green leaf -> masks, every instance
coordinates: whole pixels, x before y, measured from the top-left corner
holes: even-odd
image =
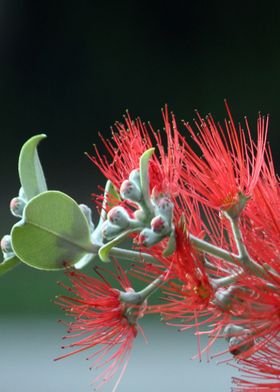
[[[163,252],[163,256],[167,257],[171,255],[175,252],[176,248],[176,243],[175,230],[173,229],[170,235],[169,240],[167,246],[164,250]]]
[[[75,201],[65,194],[57,191],[47,191],[36,196],[26,205],[22,220],[14,226],[11,233],[12,239],[12,245],[15,253],[23,262],[35,268],[46,270],[54,270],[61,269],[66,265],[73,265],[88,253],[97,253],[97,248],[91,244],[89,226],[85,216]]]
[[[103,221],[105,221],[107,217],[107,215],[106,211],[108,206],[111,207],[112,207],[115,205],[111,202],[117,201],[121,201],[120,195],[118,193],[115,187],[111,181],[109,179],[106,183],[104,194],[104,199],[103,199],[101,215]]]
[[[154,152],[155,148],[150,148],[143,153],[140,159],[140,183],[144,201],[150,212],[154,212],[153,206],[150,199],[149,188],[149,175],[148,171],[149,165],[149,161],[151,157]]]
[[[104,194],[104,198],[103,200],[102,207],[98,224],[93,233],[91,237],[94,244],[101,246],[103,245],[102,230],[102,226],[104,222],[105,222],[107,218],[107,214],[106,210],[108,205],[111,206],[110,200],[110,196],[112,198],[120,201],[121,199],[116,189],[110,180],[109,179],[106,183]]]
[[[47,186],[42,168],[37,151],[37,146],[40,141],[47,136],[43,134],[41,134],[33,137],[28,140],[23,146],[20,153],[18,167],[20,180],[26,196],[28,201],[38,194],[47,190]]]
[[[127,230],[122,233],[109,242],[104,245],[100,248],[98,253],[101,260],[101,261],[106,262],[110,262],[110,259],[109,254],[112,248],[116,246],[120,243],[131,233],[135,231],[139,231],[139,229],[131,229]]]
[[[0,276],[4,275],[4,274],[12,269],[17,265],[21,263],[21,262],[16,255],[12,255],[12,256],[7,258],[1,263],[0,264]]]

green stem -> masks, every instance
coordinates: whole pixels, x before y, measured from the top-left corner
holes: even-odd
[[[4,275],[6,273],[12,269],[16,266],[20,264],[21,262],[16,256],[12,256],[12,257],[5,260],[0,264],[0,276]]]
[[[142,302],[149,296],[155,292],[160,287],[164,280],[164,275],[160,275],[160,276],[147,286],[145,288],[138,292],[142,299]]]
[[[238,251],[239,255],[237,259],[239,263],[245,270],[248,269],[250,270],[258,276],[263,277],[267,276],[266,270],[249,256],[248,252],[244,243],[242,233],[239,226],[239,217],[231,217],[229,214],[225,213],[225,215],[230,222],[235,241]]]
[[[134,290],[123,292],[122,290],[120,293],[120,300],[128,304],[140,305],[144,303],[144,301],[160,287],[164,280],[164,275],[161,275],[140,291],[139,292],[135,292]]]
[[[236,283],[237,280],[243,272],[238,274],[234,274],[224,277],[215,279],[211,279],[211,284],[216,288],[225,287],[230,285],[234,283]]]
[[[114,247],[110,250],[110,255],[133,261],[143,261],[151,263],[157,262],[158,261],[154,257],[149,254],[131,250]]]
[[[213,256],[222,259],[231,263],[236,264],[235,261],[239,259],[239,256],[233,253],[231,253],[225,250],[207,242],[198,238],[191,234],[189,236],[191,242],[197,250],[198,250],[202,252]]]

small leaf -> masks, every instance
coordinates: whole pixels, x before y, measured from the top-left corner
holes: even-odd
[[[112,248],[116,246],[121,242],[131,233],[135,231],[138,231],[138,229],[131,229],[127,230],[122,233],[109,242],[104,245],[100,248],[98,253],[101,260],[101,261],[106,262],[110,262],[110,259],[109,254]]]
[[[47,190],[47,186],[42,168],[37,151],[37,146],[40,141],[46,137],[46,135],[42,134],[41,135],[37,135],[29,139],[23,146],[20,153],[18,166],[20,181],[27,199],[28,201],[38,194]]]
[[[150,199],[149,188],[149,175],[148,171],[149,167],[149,161],[151,157],[154,152],[155,148],[150,148],[143,153],[140,159],[140,180],[141,188],[144,200],[150,212],[154,212],[153,206]]]
[[[116,200],[121,200],[119,195],[114,186],[110,180],[109,179],[106,183],[103,200],[102,207],[98,224],[95,229],[91,237],[92,238],[92,242],[96,245],[102,246],[103,244],[102,231],[102,226],[105,221],[106,221],[107,217],[107,206],[113,206],[110,202],[110,198],[112,198]]]
[[[17,256],[13,254],[9,257],[7,257],[4,261],[0,263],[0,276],[4,275],[4,274],[12,269],[17,265],[21,263],[21,259],[20,261]]]
[[[23,219],[15,225],[12,230],[12,245],[15,253],[23,262],[35,268],[46,270],[54,270],[61,269],[66,265],[73,265],[88,253],[97,253],[97,248],[91,244],[89,227],[85,216],[75,201],[65,194],[57,191],[48,191],[40,194],[33,198],[26,206],[24,212]]]
[[[167,247],[165,248],[163,252],[163,256],[167,257],[171,255],[175,252],[176,248],[176,240],[175,233],[174,229],[173,229],[170,235]]]
[[[74,266],[77,269],[81,269],[83,268],[91,262],[97,256],[97,252],[96,254],[87,254],[80,259]]]

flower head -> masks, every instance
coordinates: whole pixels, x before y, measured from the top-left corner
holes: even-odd
[[[246,133],[240,125],[236,127],[228,107],[226,103],[229,119],[225,121],[225,132],[220,124],[216,124],[211,114],[205,120],[197,113],[198,119],[195,123],[198,133],[196,133],[189,123],[184,123],[186,128],[201,151],[202,156],[194,151],[192,147],[185,145],[188,152],[183,178],[187,183],[191,193],[197,197],[200,201],[212,207],[226,210],[236,205],[241,202],[243,197],[247,198],[252,196],[252,192],[258,181],[263,162],[268,124],[268,119],[259,115],[257,123],[257,145],[253,142],[249,125],[245,117]]]
[[[95,277],[90,277],[74,270],[66,272],[72,284],[72,288],[62,284],[69,292],[74,294],[74,296],[60,296],[56,302],[65,310],[68,316],[74,317],[74,321],[65,324],[68,326],[68,335],[63,339],[76,339],[76,341],[62,347],[72,349],[72,351],[56,359],[61,359],[86,350],[98,348],[86,358],[93,361],[91,368],[106,368],[93,380],[97,388],[101,387],[104,383],[111,379],[120,368],[122,369],[114,388],[115,392],[127,365],[133,342],[137,334],[137,320],[140,315],[140,308],[136,306],[132,307],[121,301],[121,291],[113,288],[97,270],[98,275],[101,280]],[[131,290],[129,281],[120,266],[117,266],[118,279],[126,293]]]
[[[102,141],[109,155],[109,159],[104,155],[101,154],[95,145],[95,155],[89,157],[93,163],[97,166],[107,179],[108,179],[115,185],[117,189],[124,188],[123,182],[127,181],[131,173],[139,168],[139,159],[144,152],[156,145],[158,149],[158,154],[153,156],[150,162],[149,169],[149,174],[150,190],[159,193],[170,194],[179,193],[181,169],[184,161],[184,147],[183,138],[179,133],[174,115],[169,116],[167,105],[162,111],[165,131],[163,135],[153,129],[152,125],[143,123],[139,117],[133,122],[128,112],[124,118],[124,123],[116,122],[115,126],[116,130],[112,130],[112,141],[106,140],[100,135]],[[126,184],[126,191],[131,184]]]

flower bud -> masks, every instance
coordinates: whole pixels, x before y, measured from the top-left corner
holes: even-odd
[[[251,336],[251,334],[249,330],[244,329],[242,335],[240,336],[235,336],[229,339],[229,350],[232,355],[236,356],[246,352],[247,351],[251,349],[254,345],[254,340]]]
[[[79,206],[81,210],[84,214],[86,218],[89,225],[90,230],[91,234],[94,230],[94,225],[92,221],[92,212],[90,208],[86,205],[84,204],[80,204]]]
[[[119,206],[115,207],[113,207],[108,213],[108,219],[112,224],[117,226],[123,229],[125,229],[129,227],[130,221],[131,220],[129,216],[127,211],[123,207]]]
[[[124,199],[130,200],[135,202],[139,202],[140,201],[142,197],[142,193],[140,189],[135,182],[127,180],[125,180],[122,184],[120,190],[121,197]]]
[[[16,197],[12,199],[10,203],[10,210],[12,214],[13,215],[17,217],[22,217],[24,208],[26,204],[25,200],[23,198],[19,197]]]
[[[221,307],[225,310],[231,307],[233,299],[233,291],[231,287],[226,289],[222,288],[218,289],[216,293],[215,294],[215,298],[218,302],[220,307]]]
[[[8,254],[13,252],[11,241],[11,236],[9,235],[4,235],[1,240],[1,249],[4,254]]]
[[[160,215],[167,219],[167,221],[171,223],[173,216],[173,208],[174,206],[170,199],[167,197],[162,197],[156,200],[155,211],[155,215]]]
[[[134,212],[134,217],[137,221],[141,222],[145,222],[145,221],[147,217],[145,213],[142,208],[139,209]]]
[[[151,227],[154,232],[162,236],[164,236],[168,234],[170,232],[171,228],[171,227],[167,220],[163,217],[159,215],[155,217],[154,217],[151,222]]]
[[[129,176],[129,181],[134,182],[140,189],[140,173],[139,169],[136,169],[132,170]]]
[[[102,229],[101,228],[103,238],[107,238],[105,239],[110,240],[112,239],[121,233],[122,229],[122,228],[113,224],[107,220],[104,223],[103,222]]]
[[[150,247],[154,245],[159,242],[162,238],[162,236],[156,233],[152,230],[148,228],[146,228],[142,230],[139,236],[139,240],[140,244],[146,246],[146,247]]]
[[[224,331],[225,339],[229,342],[232,337],[236,337],[238,335],[242,335],[242,334],[244,331],[245,330],[244,327],[232,324],[229,324],[225,326]]]

